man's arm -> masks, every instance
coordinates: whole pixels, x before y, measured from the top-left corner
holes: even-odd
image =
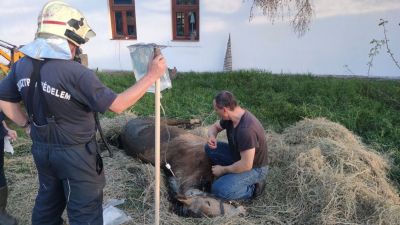
[[[6,116],[18,125],[22,127],[23,126],[27,124],[28,118],[27,116],[22,110],[19,103],[16,103],[4,101],[0,100],[0,110],[3,111]]]
[[[17,137],[18,136],[16,131],[9,128],[4,120],[3,122],[2,120],[2,123],[7,132],[7,136],[10,137],[12,141],[16,141]]]
[[[166,63],[164,58],[161,54],[153,60],[150,68],[146,76],[142,77],[139,81],[129,88],[123,92],[118,95],[109,108],[112,111],[116,113],[121,113],[129,107],[135,104],[146,92],[149,87],[156,82],[156,80],[160,78],[165,72],[166,68]]]
[[[220,124],[220,121],[218,121],[212,125],[208,128],[208,141],[207,143],[208,145],[211,149],[215,149],[217,146],[217,142],[216,138],[219,132],[221,132],[223,129]]]
[[[223,175],[227,173],[240,173],[249,171],[252,170],[255,153],[255,147],[251,149],[246,150],[240,152],[241,158],[240,160],[228,166],[223,166],[217,165],[212,167],[212,171],[214,175],[218,177]]]

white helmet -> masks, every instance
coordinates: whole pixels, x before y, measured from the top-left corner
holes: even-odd
[[[53,34],[63,38],[65,38],[72,42],[78,46],[87,42],[88,40],[96,35],[95,33],[89,26],[86,19],[80,11],[72,7],[63,1],[55,0],[56,1],[51,1],[45,4],[39,15],[38,20],[38,28],[36,33],[36,37],[46,37]]]

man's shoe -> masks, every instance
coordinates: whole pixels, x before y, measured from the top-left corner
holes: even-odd
[[[253,194],[253,198],[257,198],[257,197],[261,196],[265,189],[265,185],[266,185],[265,181],[260,181],[262,182],[259,182],[255,184],[255,188]]]

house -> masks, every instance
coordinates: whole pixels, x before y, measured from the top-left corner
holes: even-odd
[[[210,1],[204,0],[154,0],[150,1],[136,0],[107,0],[102,9],[102,15],[108,15],[101,18],[102,22],[93,21],[91,17],[87,16],[89,22],[97,33],[97,37],[89,43],[86,51],[89,55],[89,62],[98,62],[89,66],[104,69],[130,70],[132,66],[127,46],[139,43],[154,43],[166,46],[162,51],[166,57],[169,67],[176,67],[180,71],[223,71],[224,61],[230,29],[224,29],[229,26],[227,21],[234,21],[228,17],[234,17],[229,10],[221,15],[220,10],[216,11],[210,8]],[[101,54],[97,55],[89,54],[94,49],[98,50],[96,46],[102,46]],[[243,3],[237,1],[233,6],[230,2],[228,7],[241,8]],[[221,1],[214,6],[221,8],[228,1]],[[241,19],[248,22],[248,14]],[[108,25],[99,27],[98,24],[106,24]]]
[[[230,8],[239,8],[243,5],[241,1],[228,1],[224,0],[213,4],[212,1],[202,0],[102,0],[91,1],[63,0],[82,11],[92,28],[96,33],[96,37],[92,38],[88,43],[82,46],[83,52],[89,54],[89,68],[104,70],[132,70],[132,66],[128,46],[139,43],[153,43],[168,46],[161,51],[166,56],[169,67],[176,67],[180,71],[222,71],[228,38],[230,31],[222,29],[227,26],[226,21],[231,20],[223,16],[232,16]],[[42,6],[49,0],[5,1],[0,2],[0,39],[7,41],[16,45],[23,45],[33,40],[37,24],[37,17]],[[210,5],[214,5],[218,10],[210,9]],[[241,19],[247,21],[247,15]],[[221,14],[227,8],[227,12]]]
[[[103,70],[124,70],[133,71],[127,46],[139,43],[153,43],[169,46],[162,50],[169,67],[176,67],[180,71],[223,71],[229,33],[231,37],[232,70],[249,69],[258,69],[280,73],[309,73],[321,75],[366,75],[368,70],[369,52],[372,47],[369,41],[383,39],[382,29],[378,25],[380,17],[390,21],[387,26],[389,42],[396,57],[400,48],[400,42],[396,39],[400,34],[398,27],[400,4],[392,0],[386,0],[360,3],[356,0],[314,1],[315,12],[310,29],[304,36],[299,38],[293,31],[289,21],[277,17],[273,23],[258,11],[253,20],[249,20],[253,0],[92,0],[88,1],[76,0],[63,0],[81,10],[97,35],[83,47],[83,51],[89,55],[89,68]],[[47,0],[0,0],[0,39],[19,45],[26,44],[34,38],[38,13]],[[398,69],[383,50],[375,58],[371,72],[372,76],[399,76]]]

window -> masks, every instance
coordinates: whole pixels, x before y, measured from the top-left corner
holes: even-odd
[[[136,26],[135,7],[134,0],[109,0],[110,12],[111,23],[112,31],[112,39],[137,39]]]
[[[172,10],[173,32],[173,40],[187,40],[198,41],[199,39],[199,0],[172,0]]]

